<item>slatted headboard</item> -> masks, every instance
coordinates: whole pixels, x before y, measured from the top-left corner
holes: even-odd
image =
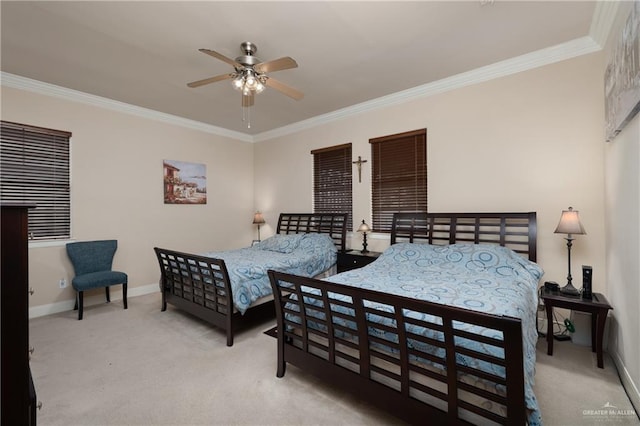
[[[537,225],[535,212],[526,212],[522,213],[394,213],[391,235],[391,244],[404,241],[409,242],[422,242],[441,245],[458,243],[497,244],[508,247],[535,262],[537,258]]]
[[[279,217],[276,233],[281,234],[318,233],[327,234],[333,239],[334,243],[339,251],[346,251],[347,213],[281,213]]]

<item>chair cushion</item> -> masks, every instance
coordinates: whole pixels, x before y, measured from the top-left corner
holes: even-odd
[[[75,273],[77,276],[100,271],[107,271],[111,270],[114,256],[117,249],[117,240],[103,240],[99,241],[86,241],[70,243],[66,244],[67,253],[74,267]]]
[[[90,289],[104,287],[117,284],[123,284],[127,283],[128,278],[126,273],[115,271],[101,271],[77,276],[72,279],[72,286],[78,291],[82,291]]]

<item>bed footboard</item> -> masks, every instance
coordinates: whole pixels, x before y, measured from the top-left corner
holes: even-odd
[[[350,390],[378,406],[413,424],[446,424],[526,424],[526,419],[521,321],[517,319],[497,316],[273,271],[268,271],[276,302],[277,334],[277,377],[283,377],[288,362],[342,388]],[[481,335],[471,332],[482,329]]]
[[[162,311],[166,310],[168,302],[187,312],[225,330],[227,338],[227,346],[233,346],[234,311],[232,295],[229,277],[226,266],[223,260],[169,250],[155,247],[154,249],[159,262],[161,273]]]

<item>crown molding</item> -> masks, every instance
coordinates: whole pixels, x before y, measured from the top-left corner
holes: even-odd
[[[593,16],[589,34],[600,47],[604,48],[616,18],[620,2],[616,0],[614,1],[597,1]]]
[[[253,136],[233,131],[201,122],[180,117],[94,95],[20,76],[0,71],[0,85],[23,90],[99,107],[166,123],[247,142],[253,142]]]
[[[264,141],[311,128],[323,124],[343,119],[366,112],[407,102],[415,99],[427,97],[448,91],[510,75],[591,53],[602,49],[589,35],[568,42],[502,61],[443,79],[344,108],[272,130],[254,135],[254,142]]]

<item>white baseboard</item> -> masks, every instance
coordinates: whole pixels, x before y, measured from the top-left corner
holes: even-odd
[[[622,382],[624,388],[629,397],[630,400],[635,409],[636,413],[640,413],[640,391],[636,383],[634,383],[633,379],[630,375],[617,351],[609,351],[610,354],[615,364]]]
[[[73,310],[75,303],[75,299],[57,302],[51,304],[36,306],[29,309],[29,319]],[[157,282],[156,283],[140,286],[128,288],[127,297],[135,297],[161,291]],[[84,298],[84,306],[89,306],[99,304],[105,302],[104,293],[103,294]],[[122,300],[122,294],[120,291],[114,292],[111,296],[111,301]]]

